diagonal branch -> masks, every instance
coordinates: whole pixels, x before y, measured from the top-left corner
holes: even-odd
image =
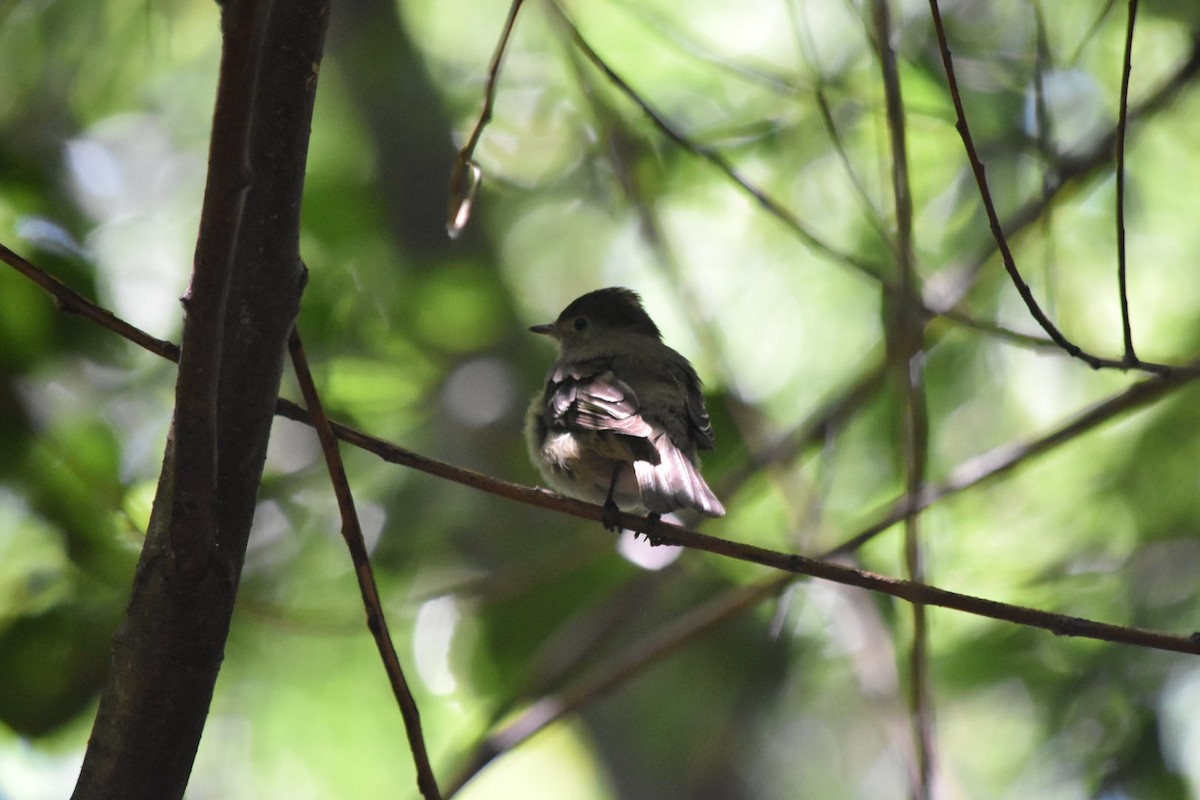
[[[675,653],[707,631],[755,607],[787,586],[793,579],[789,576],[775,576],[751,584],[735,587],[688,611],[677,619],[654,631],[555,695],[542,698],[528,707],[514,719],[493,731],[474,749],[447,789],[446,798],[454,796],[476,775],[497,758],[514,749],[558,721],[578,711],[597,698],[622,685],[635,675]]]
[[[988,221],[1005,269],[1032,317],[1059,347],[1071,356],[1084,362],[1094,369],[1109,368],[1123,369],[1138,368],[1149,372],[1163,374],[1161,366],[1139,361],[1128,346],[1125,358],[1119,360],[1101,357],[1088,352],[1068,339],[1045,314],[1019,271],[999,218],[987,181],[985,168],[977,152],[966,115],[941,14],[938,0],[929,0],[930,8],[939,50],[956,116],[956,128],[960,134]],[[1118,139],[1124,136],[1124,126],[1119,126]],[[1132,36],[1132,11],[1128,35]]]
[[[879,592],[911,602],[919,602],[1048,630],[1058,635],[1073,636],[1200,655],[1200,638],[1103,623],[979,598],[843,566],[826,559],[855,548],[852,539],[820,560],[710,536],[675,525],[623,512],[616,519],[623,528],[680,545],[798,575],[806,575]],[[605,508],[492,477],[425,456],[331,420],[330,426],[340,440],[376,455],[386,461],[525,504],[597,522],[602,521]],[[920,508],[926,508],[941,498],[973,486],[1061,443],[1126,411],[1141,407],[1194,380],[1200,373],[1191,371],[1168,377],[1153,377],[1138,383],[1120,395],[1098,404],[1072,423],[1035,442],[998,454],[998,462],[979,472],[960,475],[957,482],[927,489],[920,499]],[[308,413],[295,403],[279,397],[275,414],[306,424],[312,424]],[[896,518],[871,526],[881,531],[913,511],[903,507],[890,513]]]
[[[404,721],[415,766],[419,789],[426,800],[440,800],[441,797],[425,744],[418,708],[405,676],[391,638],[350,488],[335,436],[326,415],[312,376],[298,330],[294,328],[288,342],[295,373],[302,392],[311,422],[318,435],[337,501],[342,524],[341,532],[349,550],[367,615],[367,622],[383,662]]]
[[[903,496],[894,501],[884,513],[860,532],[828,552],[826,558],[855,551],[868,541],[912,514],[927,508],[936,502],[1004,475],[1026,461],[1046,453],[1115,418],[1153,403],[1197,379],[1197,375],[1181,372],[1169,377],[1151,377],[1135,383],[1122,392],[1099,402],[1047,434],[1025,443],[1003,445],[966,461],[954,469],[946,480],[939,484],[926,487],[914,504]]]
[[[977,152],[967,119],[939,7],[938,0],[929,0],[933,22],[949,90],[956,114],[956,127],[962,140],[984,207],[988,222],[1006,270],[1030,313],[1041,327],[1059,347],[1072,356],[1080,359],[1096,370],[1104,365],[1103,360],[1085,352],[1065,337],[1045,314],[1033,296],[1032,291],[1019,272],[995,207],[987,181],[985,168]]]
[[[130,324],[106,309],[88,300],[56,278],[30,262],[4,245],[0,243],[0,260],[12,267],[52,296],[57,307],[64,313],[84,317],[151,353],[177,363],[179,359],[180,347],[171,342],[157,338]]]
[[[808,228],[802,220],[778,200],[740,174],[730,161],[716,149],[694,142],[662,113],[648,102],[593,49],[558,3],[552,2],[551,7],[567,30],[573,43],[593,65],[605,75],[617,89],[639,108],[660,132],[682,149],[714,166],[763,209],[790,229],[798,238],[815,251],[838,262],[847,264],[874,281],[884,282],[882,267],[834,247]]]

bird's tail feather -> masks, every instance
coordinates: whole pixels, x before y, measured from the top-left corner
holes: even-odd
[[[706,483],[695,464],[671,442],[666,435],[655,438],[654,443],[659,456],[659,464],[652,464],[646,461],[635,461],[634,466],[643,505],[651,512],[661,514],[685,508],[693,509],[709,516],[717,517],[725,515],[724,507]]]

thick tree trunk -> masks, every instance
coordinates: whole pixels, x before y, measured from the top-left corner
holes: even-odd
[[[78,798],[179,798],[184,794],[222,658],[257,495],[290,330],[299,307],[306,272],[299,255],[299,216],[312,110],[329,9],[328,0],[228,0],[222,8],[223,54],[210,151],[209,172],[192,281],[184,301],[186,313],[173,425],[148,531],[125,620],[114,639],[112,667],[74,796]]]

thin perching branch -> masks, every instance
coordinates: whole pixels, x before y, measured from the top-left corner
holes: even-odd
[[[386,670],[404,722],[416,770],[418,786],[425,800],[441,800],[441,796],[427,752],[417,704],[406,679],[390,635],[350,487],[334,434],[315,385],[298,330],[294,326],[289,341],[289,350],[296,376],[305,400],[312,426],[318,435],[336,498],[342,523],[341,532],[349,551],[367,615],[367,622]]]
[[[84,317],[151,353],[177,363],[179,359],[180,347],[174,343],[155,337],[125,321],[108,310],[88,300],[58,279],[30,262],[4,245],[0,243],[0,260],[12,267],[48,293],[52,297],[57,308],[64,313]]]
[[[882,593],[911,602],[919,602],[1047,630],[1059,635],[1080,637],[1182,653],[1200,655],[1200,638],[1103,623],[994,601],[893,578],[798,554],[787,553],[702,534],[682,527],[621,511],[615,520],[621,527],[653,538],[797,575],[806,575]],[[338,439],[394,463],[517,502],[597,522],[602,522],[606,511],[603,507],[557,495],[550,491],[509,482],[431,458],[331,420],[329,424]],[[1075,423],[1078,427],[1058,431],[1056,438],[1071,438],[1074,432],[1113,417],[1116,408],[1127,410],[1162,396],[1163,392],[1190,382],[1200,373],[1188,371],[1164,378],[1153,377],[1133,386],[1127,392],[1101,404]],[[313,424],[305,408],[279,397],[275,414],[306,424]],[[930,505],[935,494],[926,490],[922,498],[923,507]],[[1041,452],[1051,445],[1044,442],[1031,449]],[[998,466],[993,474],[997,474],[1005,468]]]

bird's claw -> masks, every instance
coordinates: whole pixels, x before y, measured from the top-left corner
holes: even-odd
[[[621,527],[617,520],[620,511],[615,502],[610,499],[604,503],[601,519],[602,524],[606,530],[614,532],[620,531]]]
[[[678,544],[675,540],[668,536],[658,532],[661,515],[657,513],[649,513],[646,518],[650,528],[654,529],[656,532],[648,532],[640,535],[644,535],[648,544],[653,547],[662,546],[673,546]]]

